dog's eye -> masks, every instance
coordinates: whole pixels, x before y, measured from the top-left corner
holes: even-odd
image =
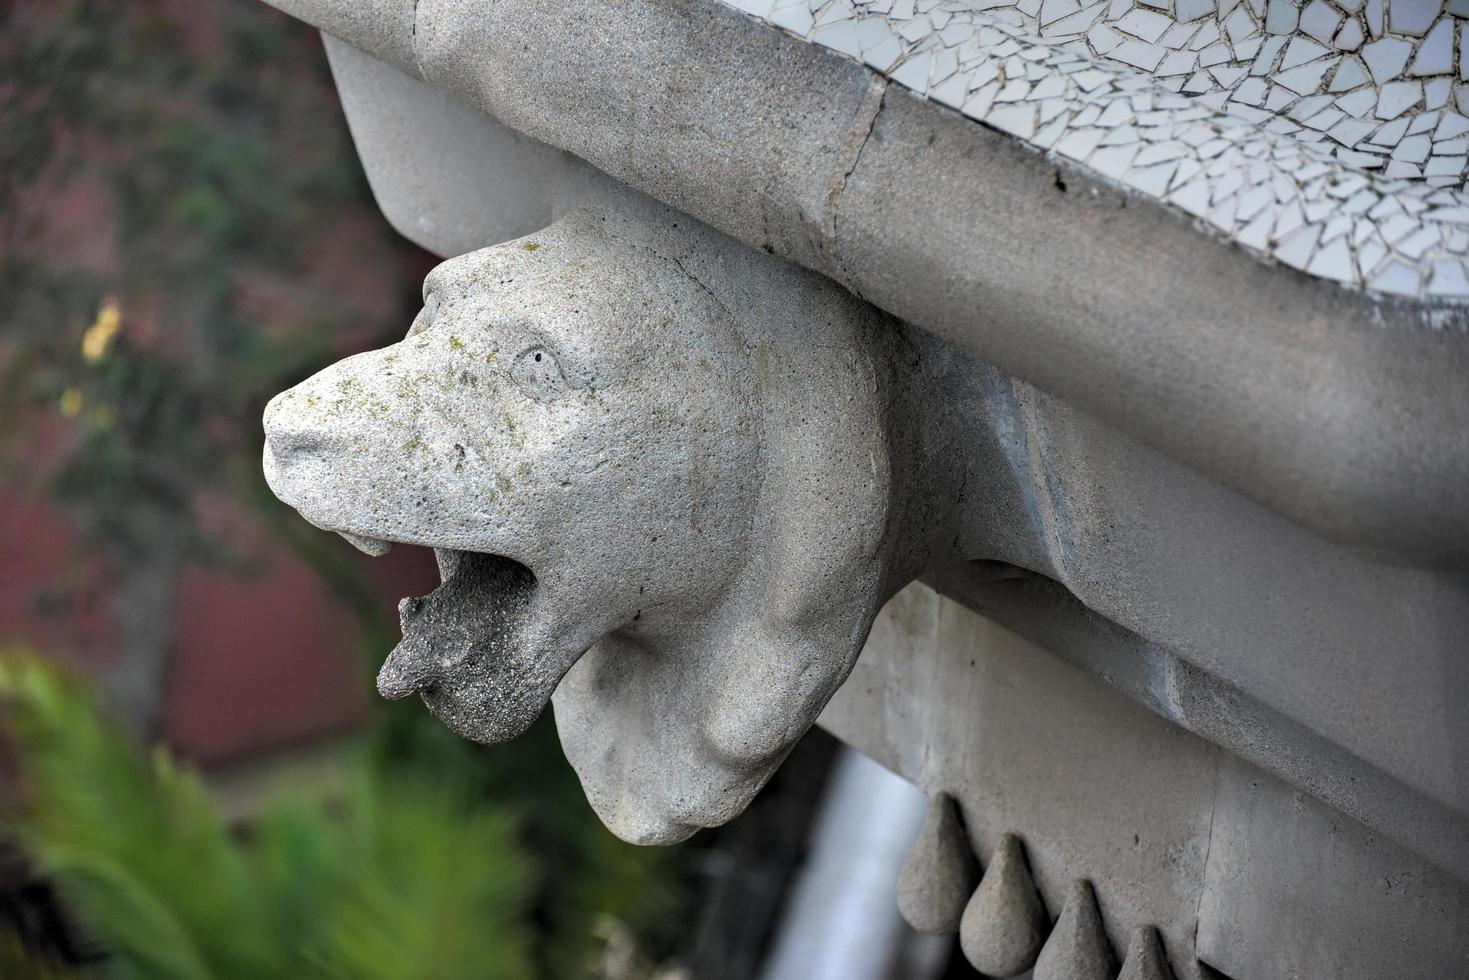
[[[535,346],[518,353],[510,368],[511,377],[533,397],[544,400],[556,397],[566,392],[570,386],[552,352],[541,346]]]

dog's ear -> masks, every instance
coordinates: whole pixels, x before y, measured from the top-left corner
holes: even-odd
[[[614,634],[598,642],[568,673],[554,699],[561,741],[599,815],[617,835],[641,843],[667,843],[735,817],[749,803],[847,676],[893,583],[887,525],[892,487],[890,455],[892,323],[849,302],[820,331],[819,347],[798,322],[767,334],[759,361],[764,480],[752,511],[751,549],[734,591],[689,627],[664,636]],[[834,316],[816,288],[808,315]]]
[[[732,768],[771,769],[808,728],[848,674],[892,585],[888,521],[893,490],[891,450],[891,323],[879,315],[858,315],[823,329],[823,344],[809,347],[798,333],[787,339],[801,355],[782,357],[762,380],[766,470],[745,594],[731,602],[730,612],[743,620],[739,643],[730,646],[712,687],[703,726],[706,748]]]
[[[755,535],[766,588],[758,604],[761,619],[777,631],[810,629],[822,623],[832,628],[861,619],[856,611],[870,607],[875,615],[886,559],[885,544],[892,486],[890,447],[890,371],[879,358],[889,345],[881,333],[883,322],[875,318],[851,324],[847,344],[808,349],[800,362],[785,357],[780,371],[768,371],[762,388],[767,470]]]
[[[585,211],[577,234],[596,237],[599,247],[646,266],[636,312],[652,303],[669,316],[664,337],[707,348],[709,361],[731,381],[713,386],[702,373],[691,380],[726,402],[697,405],[710,451],[728,453],[731,439],[750,450],[738,478],[711,483],[707,499],[730,528],[720,554],[676,526],[665,532],[681,538],[683,580],[648,597],[637,625],[614,630],[597,641],[566,674],[552,699],[562,744],[599,816],[620,837],[642,843],[667,843],[741,813],[847,676],[881,604],[895,587],[892,541],[894,361],[903,334],[898,323],[821,276],[767,258],[654,205],[634,203],[630,208]]]

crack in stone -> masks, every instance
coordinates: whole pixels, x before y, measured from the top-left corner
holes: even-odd
[[[1215,761],[1210,804],[1209,822],[1206,837],[1203,860],[1200,866],[1200,884],[1194,911],[1194,953],[1197,957],[1198,933],[1203,902],[1208,889],[1209,879],[1209,868],[1208,863],[1211,855],[1217,814],[1219,803],[1221,773],[1224,749],[1216,745],[1214,749]]]
[[[844,272],[837,250],[836,229],[838,214],[848,180],[858,165],[863,150],[871,138],[878,117],[883,107],[888,84],[887,79],[874,75],[860,105],[853,126],[842,139],[837,148],[837,167],[828,182],[824,202],[821,231],[823,249],[834,266],[834,273],[839,274]]]
[[[677,256],[670,255],[666,257],[679,269],[678,270],[705,293],[732,319],[738,320],[735,314],[713,290],[700,278],[688,270]]]

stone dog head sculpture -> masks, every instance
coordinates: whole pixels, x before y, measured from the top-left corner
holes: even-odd
[[[920,565],[890,523],[893,354],[903,337],[898,325],[826,281],[753,252],[649,204],[641,209],[583,208],[535,236],[447,260],[425,281],[423,309],[402,343],[345,359],[275,398],[265,412],[265,470],[272,489],[309,521],[377,554],[398,541],[436,548],[444,583],[427,597],[402,601],[403,639],[382,666],[378,687],[387,698],[417,693],[446,725],[470,739],[496,743],[521,733],[552,700],[561,740],[597,812],[616,834],[639,843],[671,842],[740,813],[847,675],[879,607]]]

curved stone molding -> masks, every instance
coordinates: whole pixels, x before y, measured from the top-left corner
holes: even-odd
[[[428,279],[424,311],[405,342],[341,362],[274,400],[267,413],[266,471],[276,492],[314,522],[372,551],[397,540],[440,548],[445,586],[403,607],[405,638],[381,676],[388,696],[419,690],[450,727],[478,740],[508,739],[532,720],[555,690],[558,729],[594,805],[618,834],[644,842],[673,840],[738,814],[846,675],[881,604],[909,581],[984,558],[1062,582],[1094,611],[1149,637],[1159,624],[1137,616],[1139,596],[1174,612],[1157,642],[1189,650],[1211,636],[1211,669],[1249,695],[1227,717],[1244,718],[1260,698],[1391,774],[1401,741],[1354,727],[1322,709],[1322,693],[1370,679],[1371,689],[1429,704],[1445,691],[1383,661],[1380,652],[1416,629],[1452,628],[1464,615],[1452,589],[1421,590],[1415,577],[1368,577],[1325,554],[1316,579],[1393,596],[1393,616],[1364,610],[1330,655],[1354,670],[1317,675],[1306,652],[1317,621],[1250,604],[1250,568],[1210,568],[1210,607],[1197,607],[1196,572],[1159,548],[1161,515],[1188,516],[1191,535],[1204,534],[1196,509],[1168,500],[1191,477],[1113,448],[1105,458],[1159,483],[1117,482],[1092,461],[1093,423],[1047,407],[1039,434],[1031,395],[950,345],[871,308],[829,281],[743,247],[678,213],[629,195],[578,210],[543,233],[446,262]],[[1425,796],[1393,809],[1406,792],[1455,792],[1452,765],[1418,752],[1413,787],[1346,765],[1350,797],[1323,782],[1321,765],[1282,773],[1445,861],[1442,827],[1458,819]],[[1303,651],[1287,661],[1252,659],[1219,638],[1212,617],[1246,607]],[[1235,745],[1231,730],[1181,696],[1158,701],[1156,709]],[[1247,539],[1262,556],[1287,531],[1268,523]],[[1105,508],[1133,500],[1163,501],[1140,519]],[[1410,732],[1422,713],[1390,720]],[[1176,665],[1170,684],[1195,676]],[[1078,533],[1105,525],[1110,538]]]
[[[1051,0],[721,0],[801,38],[857,59],[908,89],[1199,218],[1243,248],[1309,274],[1387,294],[1421,298],[1469,298],[1469,196],[1462,188],[1469,148],[1468,67],[1454,71],[1463,28],[1456,3],[1440,16],[1441,0],[1355,0],[1337,5],[1312,0],[1302,9],[1287,0]]]
[[[1298,965],[1330,942],[1337,977],[1385,975],[1359,934],[1429,937],[1420,960],[1456,954],[1413,903],[1464,908],[1463,711],[1454,637],[1469,620],[1464,575],[1463,306],[1378,300],[1255,261],[1260,255],[1327,279],[1417,298],[1458,295],[1469,214],[1449,176],[1371,165],[1369,142],[1451,151],[1458,122],[1437,102],[1443,71],[1422,82],[1450,19],[1429,3],[1420,41],[1403,19],[1417,8],[1262,2],[1148,5],[914,0],[594,4],[568,13],[546,0],[372,0],[373,17],[322,19],[418,76],[409,105],[445,108],[447,92],[563,149],[740,237],[745,246],[563,158],[524,220],[584,202],[544,232],[445,262],[426,283],[424,311],[403,343],[339,363],[271,402],[265,463],[272,488],[311,521],[375,555],[399,541],[435,547],[444,583],[399,607],[405,634],[378,677],[385,697],[420,696],[453,730],[486,743],[514,737],[548,704],[594,808],[618,835],[644,843],[673,841],[738,814],[849,673],[883,602],[919,575],[991,622],[934,614],[964,641],[881,653],[884,626],[822,723],[926,789],[953,792],[969,823],[940,795],[904,876],[903,914],[936,929],[959,928],[965,954],[991,972],[1096,973],[1134,929],[1122,975],[1153,977],[1208,975],[1196,955],[1239,976],[1259,975],[1262,951]],[[1342,121],[1285,82],[1318,70],[1327,89],[1355,54],[1311,54],[1326,15],[1400,34],[1361,42],[1409,44],[1405,72],[1344,93],[1374,118],[1406,84],[1421,93],[1352,147],[1330,132]],[[508,235],[497,200],[455,228],[445,221],[478,185],[431,179],[415,219],[429,242]],[[1212,91],[1152,68],[1104,29],[1149,46],[1187,28],[1234,59],[1203,65]],[[1003,622],[1147,706],[1108,702],[1041,655],[994,639]],[[1295,904],[1304,869],[1361,900],[1331,915]],[[1187,220],[1089,177],[1093,173],[1209,221],[1255,256],[1204,239]],[[354,132],[401,150],[419,114],[401,110],[384,130],[353,120]],[[423,132],[429,154],[477,117],[460,105]],[[337,50],[338,77],[385,81],[369,58]],[[513,168],[534,187],[555,150],[534,146]],[[1395,895],[1368,895],[1383,868],[1415,870]],[[970,900],[972,845],[996,852]],[[1267,118],[1246,112],[1251,78],[1266,79]],[[1053,37],[1076,14],[1093,16],[1085,41]],[[462,161],[516,141],[457,141]],[[759,253],[747,244],[834,277],[853,291]],[[412,186],[412,160],[377,177]],[[601,44],[603,34],[626,29],[638,46]],[[1412,564],[1411,551],[1451,556],[1444,565]],[[1271,85],[1300,97],[1274,106]]]

